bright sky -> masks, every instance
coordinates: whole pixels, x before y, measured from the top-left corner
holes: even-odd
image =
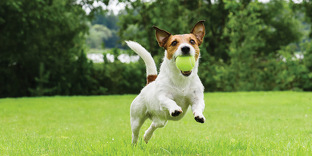
[[[101,2],[94,2],[93,6],[102,6],[103,9],[109,8],[107,9],[113,11],[114,14],[118,14],[119,11],[124,9],[125,7],[125,3],[119,3],[118,0],[110,0],[110,2],[108,6],[104,6],[106,5]],[[258,0],[259,2],[263,2],[265,3],[271,1],[269,0]],[[303,1],[301,0],[292,0],[296,3],[300,3]],[[90,12],[90,9],[86,8],[83,9],[88,13]]]

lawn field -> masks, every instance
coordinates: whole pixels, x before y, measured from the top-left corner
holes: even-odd
[[[143,126],[140,132],[140,138],[137,146],[131,146],[131,135],[129,115],[130,102],[135,98],[135,95],[111,96],[83,96],[63,97],[59,96],[53,97],[27,98],[10,98],[0,99],[0,155],[312,155],[312,93],[300,92],[240,92],[236,93],[205,93],[206,106],[204,114],[206,118],[206,123],[200,124],[195,121],[190,110],[183,119],[177,122],[172,120],[163,128],[156,130],[149,143],[145,144],[142,138],[144,132],[152,121],[147,121]]]

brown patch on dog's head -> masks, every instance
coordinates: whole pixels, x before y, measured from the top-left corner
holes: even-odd
[[[198,60],[200,52],[199,45],[202,43],[204,35],[205,35],[205,28],[203,22],[205,21],[199,21],[192,29],[190,34],[176,35],[172,35],[168,32],[164,30],[158,28],[154,26],[153,28],[156,30],[156,38],[160,47],[164,47],[167,51],[167,56],[166,56],[169,60],[172,59],[173,56],[180,44],[185,43],[187,43],[192,46],[195,50],[195,57],[196,61]]]
[[[197,60],[199,56],[200,51],[199,47],[199,43],[196,38],[194,34],[184,34],[182,35],[171,35],[168,40],[164,47],[167,51],[167,58],[170,60],[173,56],[180,44],[184,43],[188,43],[190,45],[195,49],[195,59]]]

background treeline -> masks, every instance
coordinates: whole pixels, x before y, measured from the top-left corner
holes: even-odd
[[[205,20],[206,32],[204,42],[201,46],[201,56],[199,74],[207,91],[240,91],[275,90],[297,90],[312,91],[312,35],[311,29],[312,17],[312,2],[306,1],[295,3],[291,1],[274,0],[266,3],[248,0],[233,1],[229,0],[195,0],[157,0],[149,2],[135,1],[122,1],[127,3],[126,8],[117,15],[110,14],[92,5],[94,1],[90,0],[77,1],[73,0],[6,0],[0,2],[0,97],[17,96],[70,95],[112,94],[138,93],[145,84],[145,67],[143,62],[121,63],[117,57],[123,53],[134,55],[131,51],[125,49],[123,40],[133,40],[139,42],[151,52],[158,65],[163,57],[164,49],[158,47],[152,26],[155,25],[174,34],[187,33],[198,20]],[[105,51],[104,63],[93,63],[87,59],[86,54],[89,48],[111,48]],[[106,58],[107,53],[113,54],[115,58],[113,63]],[[91,12],[86,14],[82,6],[89,8]],[[106,0],[102,2],[107,5],[110,1]]]

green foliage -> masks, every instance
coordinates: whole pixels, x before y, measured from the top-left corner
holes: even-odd
[[[291,90],[289,89],[301,90],[310,85],[309,76],[306,66],[300,59],[293,60],[297,47],[292,49],[292,44],[299,42],[303,34],[300,20],[293,9],[293,3],[289,3],[281,0],[271,1],[267,3],[261,3],[257,1],[244,1],[240,2],[227,0],[218,0],[213,3],[210,1],[186,1],[189,3],[184,3],[180,1],[169,0],[165,3],[161,0],[150,2],[130,1],[126,9],[127,13],[120,18],[121,29],[120,34],[121,38],[125,40],[131,39],[141,43],[156,57],[163,56],[163,49],[158,47],[154,37],[154,31],[150,26],[155,25],[174,34],[179,33],[188,33],[193,24],[200,20],[205,20],[206,32],[204,42],[201,46],[201,56],[199,74],[207,91],[272,90]],[[284,58],[289,55],[291,58]],[[305,5],[307,8],[307,1]]]
[[[92,25],[87,36],[86,41],[87,46],[89,46],[89,48],[100,49],[104,48],[103,44],[105,40],[106,40],[111,37],[112,37],[112,31],[110,30],[106,27],[102,25],[94,24],[96,25]]]
[[[97,92],[98,87],[98,83],[92,76],[92,74],[94,71],[92,62],[88,60],[84,52],[82,50],[81,52],[77,60],[77,61],[74,62],[72,74],[70,80],[70,81],[72,85],[70,88],[70,94],[73,95],[85,95],[96,94]]]
[[[117,41],[119,41],[119,37],[117,34],[118,29],[119,31],[119,27],[117,26],[118,20],[118,16],[120,15],[115,15],[111,12],[106,12],[108,13],[104,14],[100,12],[100,13],[94,15],[94,18],[91,23],[92,23],[89,34],[87,37],[87,41],[86,43],[89,48],[93,48],[92,50],[95,48],[99,49],[104,48],[115,48],[119,47],[120,48],[122,47],[120,43]],[[106,29],[101,29],[101,31],[97,31],[93,28],[95,26],[99,27],[101,26]]]
[[[309,22],[311,24],[312,22],[312,2],[309,0],[303,0],[302,4],[300,4],[298,8],[301,9],[303,9],[305,13],[307,22]],[[312,32],[311,30],[309,36],[311,39],[312,37]],[[312,24],[311,26],[310,24],[310,29],[312,30]]]
[[[198,2],[196,1],[186,1],[186,3],[180,3],[180,1],[173,0],[169,0],[165,2],[161,0],[157,0],[152,2],[145,2],[138,1],[130,2],[128,7],[126,5],[126,14],[121,15],[119,23],[120,23],[120,27],[119,34],[122,40],[134,40],[142,44],[147,49],[151,52],[153,56],[159,54],[163,54],[164,50],[159,47],[155,39],[155,34],[154,30],[151,26],[155,25],[168,31],[173,34],[184,32],[190,32],[193,27],[189,25],[189,21],[194,17],[190,16],[191,11],[187,8],[191,5],[197,6]]]
[[[312,91],[312,44],[311,40],[312,12],[312,2],[305,0],[301,3],[295,3],[291,1],[276,0],[265,3],[248,0],[235,1],[229,0],[201,0],[195,1],[189,0],[181,1],[171,0],[139,1],[125,0],[126,8],[119,16],[102,10],[98,7],[93,6],[94,0],[83,0],[79,1],[71,0],[27,0],[23,1],[11,0],[4,0],[0,4],[0,97],[15,96],[73,95],[137,93],[145,84],[145,67],[142,61],[126,64],[120,62],[117,58],[120,54],[126,53],[132,56],[133,52],[123,51],[115,48],[123,48],[118,41],[120,35],[120,41],[129,40],[134,40],[140,43],[150,51],[158,66],[164,56],[164,49],[159,47],[155,38],[155,32],[152,27],[154,25],[166,30],[173,34],[188,33],[196,22],[205,19],[206,33],[201,49],[201,56],[199,70],[199,75],[207,91],[294,90]],[[113,54],[116,62],[109,62],[104,55],[105,64],[94,64],[87,59],[84,52],[88,48],[94,48],[102,53],[101,48],[113,48],[107,52]],[[82,7],[91,9],[90,15],[86,14]],[[303,58],[297,59],[296,54],[304,54]],[[109,0],[101,0],[104,4],[108,4]],[[95,18],[90,26],[91,17]]]
[[[46,95],[54,91],[57,88],[45,88],[45,86],[49,83],[50,73],[49,71],[46,72],[45,70],[44,63],[40,63],[39,68],[39,76],[35,78],[35,80],[37,83],[37,85],[35,89],[30,88],[29,90],[31,93],[31,95],[36,96],[41,96]]]
[[[96,68],[94,69],[93,76],[97,81],[102,91],[99,93],[104,94],[130,94],[128,93],[137,94],[143,88],[146,83],[145,67],[143,61],[136,62],[124,63],[120,62],[117,57],[117,56],[121,55],[118,49],[112,49],[109,53],[113,54],[115,58],[114,57],[114,62],[110,62],[106,57],[106,53],[104,53],[104,63],[102,64],[98,64]]]
[[[0,4],[0,44],[0,68],[1,73],[0,84],[0,97],[11,96],[46,95],[63,94],[67,95],[77,93],[83,94],[85,91],[84,89],[79,91],[71,92],[75,85],[72,80],[72,77],[79,77],[78,73],[73,72],[80,58],[79,53],[84,49],[85,35],[88,30],[87,22],[89,18],[79,4],[72,0],[52,0],[48,1],[38,0],[14,1],[2,1]],[[54,89],[47,92],[41,90],[44,88],[49,88]],[[85,1],[81,1],[83,4]]]
[[[118,24],[117,26],[118,20],[118,16],[113,14],[112,12],[108,12],[110,13],[102,14],[101,13],[96,15],[95,15],[94,19],[92,21],[92,25],[98,24],[103,25],[105,25],[108,29],[113,30],[118,30]]]
[[[303,64],[305,68],[305,74],[301,76],[303,76],[305,80],[304,83],[301,84],[303,89],[308,91],[312,91],[312,82],[311,84],[312,80],[312,42],[308,43],[310,44],[306,44],[306,50],[304,54]]]
[[[264,40],[260,36],[264,23],[259,17],[260,16],[259,12],[261,8],[258,2],[250,3],[246,6],[239,4],[233,5],[232,2],[226,4],[226,7],[229,7],[230,12],[229,16],[229,20],[226,26],[225,31],[225,35],[228,36],[231,42],[228,51],[228,55],[231,59],[225,76],[226,80],[229,84],[226,86],[228,91],[235,90],[259,90],[256,85],[259,85],[259,81],[257,81],[259,70],[259,66],[262,60],[261,55],[259,57],[258,49],[259,49],[265,46]],[[245,7],[244,9],[236,9],[238,8],[242,8]]]

